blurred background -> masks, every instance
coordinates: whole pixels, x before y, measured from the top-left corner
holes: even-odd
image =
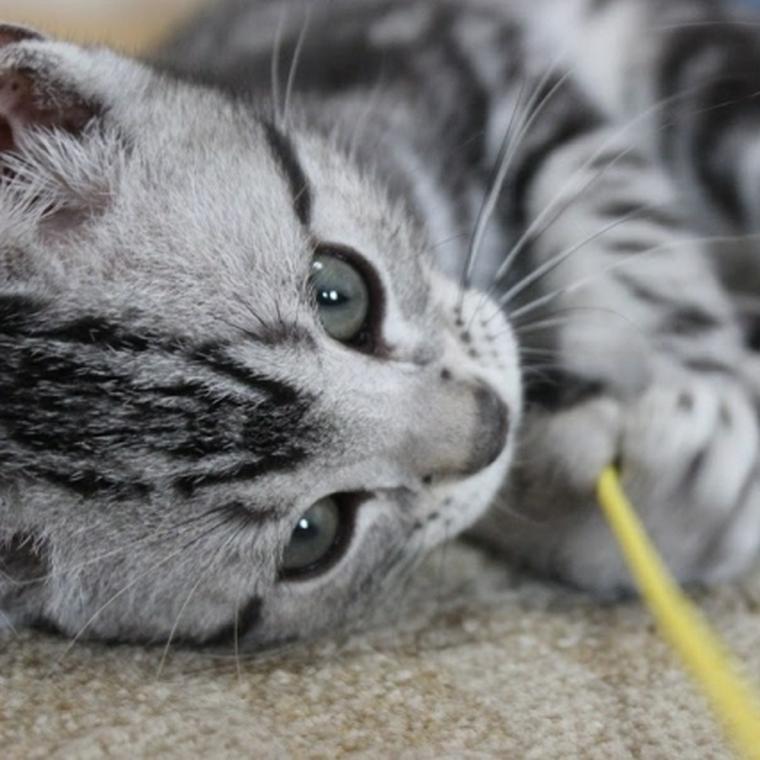
[[[92,42],[107,42],[128,51],[134,51],[151,45],[195,7],[216,0],[0,0],[0,19],[22,23],[26,23],[73,40]],[[760,0],[725,0],[738,5],[760,8]]]
[[[195,7],[216,0],[0,0],[0,19],[20,23],[26,23],[49,32],[61,35],[69,39],[88,42],[107,42],[128,51],[135,51],[151,45]],[[730,3],[760,8],[760,0],[725,0]]]
[[[194,8],[210,0],[0,0],[0,20],[29,24],[41,29],[73,40],[92,42],[107,42],[129,51],[137,50],[153,43]]]

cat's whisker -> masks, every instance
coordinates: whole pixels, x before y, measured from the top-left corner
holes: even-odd
[[[507,306],[511,301],[529,287],[559,266],[571,256],[607,233],[639,215],[647,206],[642,205],[630,213],[606,225],[581,241],[565,249],[538,267],[517,283],[498,299],[498,303],[503,307]]]
[[[12,636],[18,637],[18,631],[14,625],[10,617],[0,608],[0,630],[6,630],[10,631]]]
[[[168,526],[161,531],[155,532],[149,536],[141,536],[122,544],[118,547],[82,561],[76,564],[60,567],[53,571],[32,579],[21,581],[9,578],[8,581],[19,587],[34,585],[75,573],[111,558],[122,555],[135,548],[160,545],[168,538],[181,538],[183,530],[188,531],[192,529],[193,524],[212,517],[219,513],[219,509],[211,509],[204,513]],[[87,532],[90,526],[86,526],[77,533]]]
[[[472,274],[478,254],[482,247],[483,242],[500,194],[505,182],[511,161],[510,145],[514,126],[517,119],[524,119],[521,109],[522,100],[525,93],[526,84],[523,80],[520,86],[505,134],[497,156],[496,163],[492,177],[488,184],[488,191],[481,205],[470,240],[465,260],[460,287],[463,298],[465,292],[470,285]]]
[[[160,680],[164,670],[169,654],[171,646],[182,618],[192,598],[200,586],[204,579],[206,570],[211,567],[214,561],[209,561],[202,570],[197,580],[191,588],[176,616],[175,621],[171,628],[159,662],[156,674],[156,680]]]
[[[469,232],[464,231],[450,235],[430,245],[422,250],[426,253],[433,253],[440,248],[454,241],[463,239],[469,237]]]
[[[513,245],[494,276],[492,284],[483,296],[481,303],[475,311],[473,318],[488,301],[504,277],[508,274],[517,258],[529,243],[533,243],[550,229],[574,203],[586,193],[594,184],[605,176],[606,172],[633,150],[629,145],[609,159],[581,188],[578,192],[573,193],[565,204],[559,204],[562,198],[586,171],[596,164],[612,144],[620,140],[627,132],[647,119],[656,117],[659,112],[670,105],[696,92],[698,88],[690,87],[661,99],[632,117],[605,138],[587,160],[580,165],[566,180],[545,207],[535,217]],[[669,124],[663,123],[655,129],[656,134],[668,128]],[[542,228],[545,219],[554,212]]]
[[[702,21],[687,21],[676,23],[658,25],[653,27],[653,31],[669,31],[690,28],[735,26],[755,29],[760,27],[760,23],[748,21],[740,19],[723,18],[715,21],[704,20]]]
[[[657,245],[631,254],[609,265],[590,275],[581,278],[572,283],[545,294],[509,312],[510,321],[515,323],[522,318],[549,305],[563,296],[567,295],[604,277],[616,270],[624,267],[649,255],[656,253],[663,247],[670,248],[675,247],[672,242],[664,246]],[[760,234],[751,233],[732,236],[690,237],[675,242],[679,244],[722,243],[743,242],[749,239],[760,237]],[[758,311],[760,311],[760,299],[757,299]]]
[[[156,679],[160,680],[164,670],[174,638],[183,616],[192,599],[200,586],[206,578],[208,571],[216,561],[220,554],[232,543],[237,535],[233,533],[230,537],[217,548],[212,554],[211,558],[206,562],[198,573],[198,577],[188,593],[176,616],[175,620],[169,633],[157,670]],[[237,616],[234,623],[237,627]]]
[[[497,284],[507,273],[511,268],[516,258],[529,242],[534,242],[553,226],[564,213],[583,196],[592,187],[618,162],[631,152],[632,148],[626,147],[615,155],[612,159],[601,167],[583,184],[578,192],[573,193],[565,203],[560,203],[571,187],[583,173],[589,169],[603,152],[602,147],[573,173],[544,208],[529,225],[512,248],[505,260],[496,272],[494,280]],[[547,225],[539,229],[545,220],[552,212],[556,212]]]
[[[233,653],[235,661],[236,673],[238,684],[241,684],[243,676],[242,667],[240,648],[240,640],[239,636],[240,630],[240,598],[236,596],[234,612],[233,633]]]
[[[515,325],[509,329],[517,335],[521,335],[533,332],[538,332],[545,329],[555,329],[571,323],[572,319],[578,317],[587,317],[590,315],[594,317],[602,315],[605,316],[613,315],[625,319],[622,315],[612,310],[601,307],[569,307],[556,312],[550,316],[525,323]]]
[[[687,237],[677,240],[670,240],[631,254],[592,275],[583,278],[568,286],[542,297],[511,314],[511,318],[516,318],[519,314],[533,309],[536,303],[542,302],[549,297],[553,298],[570,292],[631,263],[644,257],[663,251],[676,249],[683,246],[691,246],[709,243],[716,244],[733,242],[754,237],[760,238],[760,233],[748,235],[736,236],[705,236]],[[570,253],[575,253],[578,249],[578,245],[569,250],[565,250],[545,263],[528,275],[503,296],[499,301],[502,306],[506,305],[528,287],[541,279],[558,266],[567,258]],[[608,230],[613,224],[579,244],[584,246]],[[624,218],[616,223],[628,221]]]
[[[282,126],[284,119],[284,115],[282,110],[281,93],[280,69],[283,38],[288,14],[285,6],[279,14],[272,51],[270,73],[273,112],[272,119],[275,125]]]
[[[351,139],[348,144],[348,155],[349,159],[352,163],[356,162],[359,148],[360,138],[366,134],[366,130],[369,123],[369,118],[375,110],[384,86],[384,79],[382,71],[371,90],[370,95],[358,118],[353,126]]]
[[[133,576],[131,581],[113,594],[97,608],[72,638],[56,662],[56,666],[60,666],[63,661],[93,624],[107,609],[148,575],[163,567],[180,555],[185,555],[191,547],[207,537],[216,529],[227,523],[223,519],[217,525],[197,536],[193,540],[186,542],[176,550],[146,570],[140,572]]]
[[[524,93],[525,83],[521,84],[497,160],[495,173],[478,217],[466,258],[463,279],[463,290],[469,287],[475,262],[484,242],[486,233],[494,213],[502,190],[516,155],[530,129],[540,117],[555,95],[567,81],[571,75],[571,70],[566,71],[542,98],[542,91],[556,71],[557,59],[547,70],[522,110],[519,119],[517,117]],[[517,133],[513,136],[513,131],[517,126]]]
[[[304,20],[300,31],[297,40],[293,54],[286,84],[283,107],[283,121],[286,125],[290,123],[291,105],[291,101],[296,77],[311,19],[311,8],[307,5],[304,9]]]
[[[64,660],[81,639],[98,617],[115,602],[135,586],[146,576],[161,568],[183,552],[185,550],[180,548],[146,570],[143,571],[134,576],[131,581],[110,597],[104,603],[100,605],[69,642],[62,654],[56,661],[55,665],[60,666]],[[53,670],[51,669],[47,676],[52,676]]]

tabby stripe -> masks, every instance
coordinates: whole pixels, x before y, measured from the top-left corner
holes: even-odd
[[[690,304],[679,304],[643,285],[624,273],[616,272],[614,276],[622,284],[638,299],[666,311],[667,315],[662,332],[684,335],[702,331],[715,329],[721,326],[721,321],[715,316],[697,306]]]
[[[760,125],[760,106],[756,100],[756,73],[760,68],[760,60],[754,35],[736,25],[715,23],[708,26],[685,26],[674,31],[663,45],[663,56],[660,62],[658,88],[661,97],[666,98],[700,87],[699,92],[672,101],[664,115],[662,151],[667,160],[683,154],[677,143],[687,134],[689,140],[690,164],[695,167],[702,186],[721,210],[737,223],[743,221],[743,212],[736,175],[740,158],[737,152],[736,127],[742,123]],[[711,63],[713,73],[706,76],[701,62]],[[688,75],[693,71],[699,72],[699,81]],[[694,123],[685,128],[683,121],[687,118]]]
[[[732,367],[717,360],[705,358],[693,358],[688,359],[683,362],[684,367],[699,373],[710,374],[723,374],[733,377],[735,373]]]
[[[275,453],[270,455],[258,462],[252,462],[217,472],[183,476],[175,479],[173,485],[176,491],[187,497],[194,495],[199,489],[220,484],[241,481],[251,481],[269,474],[294,468],[306,459],[307,455],[306,450],[292,443],[289,450],[281,454]]]
[[[526,225],[527,213],[525,205],[530,187],[543,168],[547,160],[567,145],[598,127],[600,123],[597,117],[583,109],[578,109],[566,115],[546,137],[532,144],[520,157],[515,173],[512,197],[516,206],[512,211],[520,228]],[[546,88],[548,92],[555,83],[549,83]],[[548,115],[545,122],[549,121]]]
[[[592,172],[600,171],[606,169],[609,165],[614,164],[616,168],[621,169],[626,168],[637,171],[642,171],[651,166],[651,162],[642,154],[633,150],[628,150],[622,154],[619,150],[614,151],[606,150],[600,153],[593,158],[588,165],[588,169]]]
[[[626,200],[611,200],[596,210],[599,215],[613,219],[630,217],[636,221],[649,223],[660,227],[675,228],[680,227],[680,220],[673,214],[663,209],[648,207],[640,201]]]
[[[651,241],[639,239],[621,239],[608,242],[605,247],[605,251],[610,252],[628,255],[644,253],[651,250],[656,244]]]
[[[128,351],[136,353],[144,352],[155,346],[157,342],[145,335],[127,332],[124,328],[103,318],[94,316],[86,316],[55,329],[43,331],[28,331],[29,338],[36,338],[65,343],[73,343],[85,345],[95,345],[119,351]],[[168,350],[169,346],[161,345],[162,350]]]
[[[294,147],[290,138],[270,122],[264,122],[264,129],[269,145],[289,183],[295,211],[300,222],[306,227],[310,226],[312,210],[312,199],[311,190],[306,175],[299,161]]]
[[[212,346],[201,349],[194,354],[193,359],[218,374],[223,375],[249,388],[254,388],[263,392],[279,405],[293,405],[299,402],[309,400],[302,396],[292,387],[278,380],[256,374],[240,363],[224,355],[221,346]]]
[[[443,62],[455,75],[457,79],[456,86],[462,114],[466,114],[466,129],[461,136],[462,145],[461,149],[468,165],[474,167],[481,166],[485,160],[486,148],[486,130],[481,126],[487,123],[491,99],[489,93],[483,85],[470,59],[453,37],[451,28],[455,22],[456,16],[450,12],[442,13],[431,32],[431,39],[440,41]]]
[[[42,307],[38,300],[22,294],[2,294],[0,298],[0,333],[11,335],[16,335],[26,323],[41,312]]]
[[[106,493],[120,500],[133,499],[145,499],[153,490],[152,486],[136,480],[113,481],[92,470],[77,472],[66,471],[61,472],[46,468],[35,468],[33,472],[35,476],[43,479],[54,485],[60,486],[85,498],[90,498],[99,493]]]
[[[585,378],[565,370],[557,369],[543,372],[539,377],[527,383],[526,390],[526,400],[529,405],[536,406],[547,411],[556,412],[566,410],[591,400],[605,393],[605,386],[602,381]]]

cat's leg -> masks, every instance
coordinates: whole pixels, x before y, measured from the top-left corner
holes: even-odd
[[[734,3],[715,0],[519,0],[528,35],[538,58],[552,59],[562,50],[577,87],[612,121],[629,124],[628,135],[641,141],[651,157],[660,162],[677,178],[681,191],[702,202],[702,209],[716,212],[716,217],[743,231],[760,231],[760,67],[760,25],[745,22],[733,15]]]
[[[503,497],[477,531],[488,541],[574,583],[605,593],[629,585],[628,576],[594,499],[595,482],[604,465],[620,463],[624,485],[675,573],[684,580],[709,580],[729,576],[745,568],[757,552],[760,541],[760,480],[758,476],[758,435],[756,402],[741,375],[746,356],[733,310],[698,238],[678,217],[678,196],[668,176],[642,155],[616,142],[616,128],[604,127],[556,147],[538,167],[523,199],[532,218],[562,197],[568,208],[532,243],[528,271],[562,261],[535,282],[535,287],[520,294],[518,282],[504,298],[525,354],[527,411],[513,475]]]

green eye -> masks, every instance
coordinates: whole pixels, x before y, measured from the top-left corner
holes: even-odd
[[[343,515],[335,499],[328,497],[317,502],[298,520],[284,553],[281,569],[282,574],[287,577],[309,573],[317,570],[335,556],[336,549],[346,531],[343,522]]]
[[[368,319],[370,308],[370,294],[366,281],[359,271],[342,257],[328,252],[316,253],[313,263],[311,279],[321,321],[327,333],[335,340],[346,343],[354,340],[360,335]]]

